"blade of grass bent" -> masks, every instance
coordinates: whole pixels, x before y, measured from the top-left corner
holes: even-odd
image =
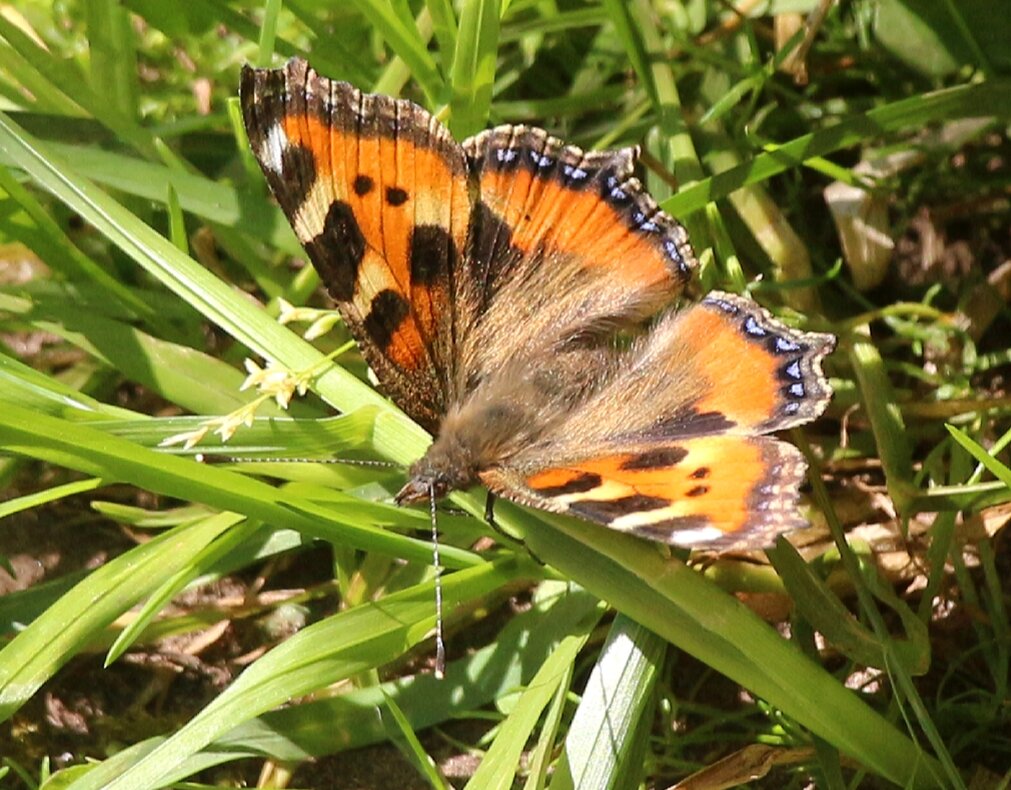
[[[248,668],[231,686],[164,743],[106,786],[106,790],[126,790],[139,787],[154,788],[170,780],[173,768],[240,723],[302,695],[379,665],[403,653],[424,631],[416,626],[432,619],[433,583],[427,583],[354,608],[304,629],[286,640]],[[511,558],[477,566],[445,577],[443,589],[448,607],[488,593],[515,578],[517,566]]]
[[[200,313],[216,323],[245,345],[267,359],[276,360],[292,371],[315,369],[324,362],[322,355],[314,348],[237,295],[227,286],[111,198],[58,159],[4,115],[0,113],[0,149],[43,186],[77,212],[132,258]],[[324,399],[346,412],[368,405],[381,407],[384,413],[376,425],[376,450],[388,457],[406,463],[420,456],[431,438],[373,389],[338,366],[330,365],[314,380],[313,387]]]
[[[216,517],[194,524],[171,530],[131,550],[96,570],[42,613],[29,627],[20,633],[0,651],[0,720],[7,719],[72,655],[124,611],[146,595],[165,579],[186,565],[205,546],[231,524],[233,518]]]

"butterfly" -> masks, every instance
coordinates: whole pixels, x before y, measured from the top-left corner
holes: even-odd
[[[836,343],[832,335],[792,330],[749,299],[717,291],[683,310],[670,309],[697,266],[684,226],[661,210],[633,174],[638,148],[586,152],[526,125],[498,126],[458,143],[434,116],[410,101],[364,93],[347,83],[321,77],[302,59],[291,59],[283,69],[243,69],[240,94],[246,132],[267,182],[387,396],[436,438],[395,499],[402,504],[420,502],[481,483],[494,495],[660,542],[721,551],[764,547],[779,533],[807,525],[796,504],[807,464],[796,447],[768,435],[818,418],[832,395],[820,365]]]

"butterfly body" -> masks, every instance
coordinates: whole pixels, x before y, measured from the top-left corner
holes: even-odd
[[[696,264],[683,227],[659,209],[632,174],[636,149],[589,153],[563,144],[541,130],[520,126],[497,127],[457,144],[435,118],[411,102],[368,94],[318,75],[299,59],[278,70],[244,70],[241,99],[249,138],[269,184],[388,396],[436,437],[426,455],[412,466],[397,501],[407,504],[478,484],[520,503],[572,515],[659,541],[720,549],[765,545],[774,535],[805,524],[795,507],[805,463],[796,449],[766,434],[810,421],[822,412],[831,394],[819,367],[835,338],[790,329],[749,300],[718,292],[681,311],[670,309]]]

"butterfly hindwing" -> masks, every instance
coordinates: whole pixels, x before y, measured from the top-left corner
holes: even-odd
[[[787,429],[811,421],[822,414],[831,396],[831,390],[821,370],[822,359],[835,348],[835,339],[832,335],[795,330],[777,320],[755,302],[733,294],[712,292],[700,303],[681,312],[674,321],[676,331],[668,342],[679,349],[686,361],[684,375],[704,383],[704,391],[692,407],[699,414],[720,414],[726,419],[728,431],[759,434]]]
[[[569,445],[607,447],[619,440],[638,444],[725,433],[758,435],[808,422],[822,413],[832,393],[821,371],[821,360],[835,347],[832,335],[797,331],[787,327],[754,302],[728,293],[712,292],[703,301],[662,317],[651,330],[619,355],[605,385],[573,411],[564,424],[545,438],[564,453],[572,449]]]
[[[492,470],[481,478],[495,492],[529,505],[574,516],[656,541],[683,546],[723,550],[761,547],[770,544],[775,535],[807,525],[796,509],[799,487],[806,469],[802,455],[792,446],[770,437],[723,434],[637,447],[617,447],[598,455],[539,470]]]
[[[481,475],[481,480],[498,494],[554,511],[566,513],[655,540],[721,549],[767,545],[774,535],[805,525],[795,506],[806,466],[795,447],[762,434],[810,421],[824,410],[831,393],[821,370],[821,359],[835,346],[832,336],[798,331],[785,326],[751,300],[715,291],[700,303],[662,318],[653,330],[618,358],[607,383],[580,405],[553,431]]]
[[[461,149],[439,122],[412,102],[362,93],[349,84],[320,77],[303,60],[293,59],[281,70],[244,69],[240,94],[249,141],[275,196],[385,389],[411,416],[432,430],[445,410],[454,357],[452,276],[466,247],[470,202],[466,163]]]

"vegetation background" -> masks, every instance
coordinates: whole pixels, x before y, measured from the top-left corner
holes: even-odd
[[[161,786],[372,787],[716,787],[1009,787],[1011,763],[1008,507],[1011,344],[1010,14],[999,0],[708,2],[701,0],[446,0],[260,1],[24,0],[0,6],[0,517],[0,631],[0,782],[12,788],[152,788]],[[385,459],[402,466],[420,455],[429,438],[372,389],[353,343],[322,307],[315,276],[266,190],[240,130],[235,97],[242,63],[278,64],[293,54],[364,89],[410,97],[440,114],[459,138],[493,123],[531,122],[588,149],[643,144],[643,177],[664,207],[688,226],[702,263],[697,294],[715,286],[751,294],[793,325],[836,333],[841,341],[828,366],[837,395],[825,419],[791,436],[811,459],[810,529],[758,557],[693,559],[600,528],[504,506],[499,518],[522,543],[495,537],[481,521],[481,496],[461,493],[440,517],[450,658],[446,681],[431,678],[433,593],[428,514],[391,505],[402,470],[302,463],[198,464],[194,454]],[[275,318],[311,325],[314,347]],[[202,438],[194,449],[163,441],[179,434]]]

